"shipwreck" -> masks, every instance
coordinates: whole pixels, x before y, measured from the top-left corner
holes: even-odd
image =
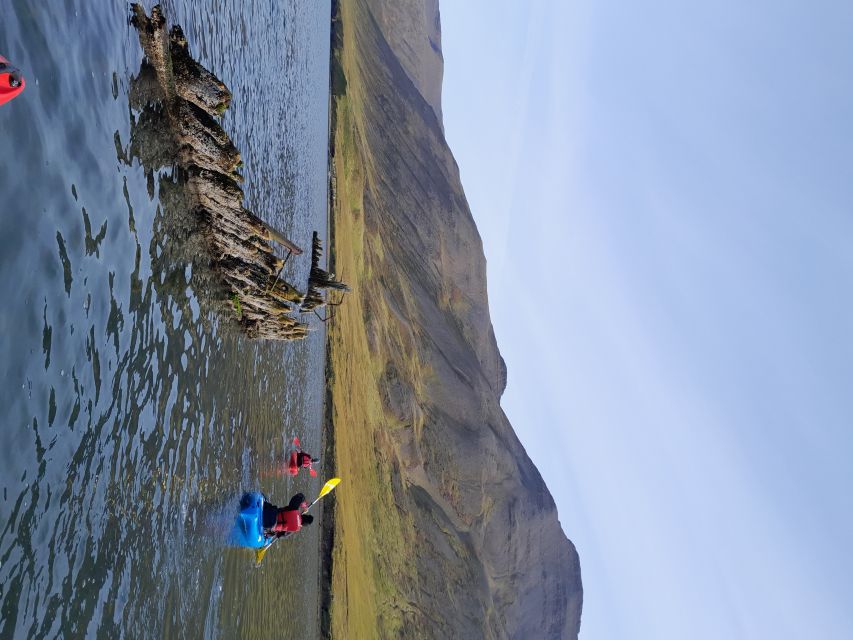
[[[205,261],[206,287],[219,311],[235,321],[249,337],[277,340],[304,339],[310,327],[302,316],[328,304],[339,304],[326,299],[328,290],[349,291],[349,287],[321,267],[322,244],[315,231],[312,244],[312,267],[304,292],[282,278],[285,263],[291,256],[303,254],[303,250],[243,205],[241,155],[217,119],[230,105],[231,94],[225,84],[191,57],[181,26],[175,25],[167,32],[166,21],[159,6],[152,8],[150,18],[139,4],[133,4],[131,18],[145,56],[139,74],[131,80],[130,102],[137,114],[133,119],[129,156],[138,158],[150,176],[168,166],[174,171],[164,182],[180,185],[181,199],[171,210],[181,209],[180,233],[167,234],[183,243],[193,263]]]

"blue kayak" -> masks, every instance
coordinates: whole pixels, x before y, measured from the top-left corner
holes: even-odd
[[[264,496],[259,492],[250,492],[243,495],[240,501],[240,510],[237,516],[228,541],[231,545],[253,548],[262,548],[274,539],[272,537],[264,535],[262,519]]]

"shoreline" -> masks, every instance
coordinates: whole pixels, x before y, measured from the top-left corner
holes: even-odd
[[[335,246],[336,182],[335,152],[336,100],[335,78],[339,63],[337,59],[342,42],[340,30],[340,11],[339,0],[331,0],[330,23],[328,128],[327,141],[327,227],[326,231],[327,253],[327,271],[335,274]],[[323,504],[320,544],[321,568],[318,610],[319,615],[320,637],[327,639],[332,638],[331,625],[333,554],[335,538],[336,499],[333,493]],[[335,451],[335,426],[333,416],[333,401],[332,384],[334,373],[328,327],[326,327],[324,357],[325,384],[322,423],[322,452],[326,467],[334,478],[337,473]]]

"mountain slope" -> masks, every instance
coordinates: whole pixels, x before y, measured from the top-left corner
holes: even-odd
[[[441,54],[437,7],[433,0],[343,0],[335,27],[333,166],[336,175],[333,217],[335,271],[353,285],[353,294],[340,309],[330,327],[331,392],[337,468],[351,488],[340,491],[336,505],[331,628],[334,637],[572,638],[579,632],[582,591],[577,553],[561,529],[551,494],[518,440],[498,403],[507,378],[490,323],[483,247],[461,187],[458,169],[444,138],[440,117]]]

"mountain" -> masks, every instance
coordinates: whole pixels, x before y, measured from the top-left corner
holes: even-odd
[[[332,109],[332,270],[352,284],[353,292],[337,309],[329,328],[330,407],[336,471],[344,480],[332,505],[334,543],[327,631],[335,638],[576,638],[580,624],[582,589],[578,554],[559,524],[553,499],[499,405],[507,374],[495,340],[489,315],[484,249],[461,186],[458,168],[444,137],[440,106],[443,65],[438,6],[436,0],[341,0],[333,10]]]

